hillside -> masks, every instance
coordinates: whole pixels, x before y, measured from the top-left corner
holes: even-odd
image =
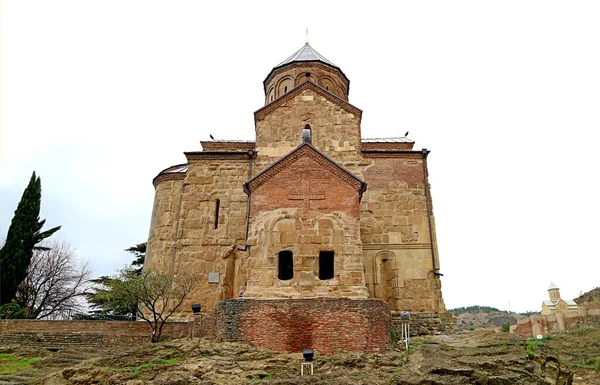
[[[581,306],[583,305],[591,307],[596,308],[600,307],[600,286],[574,299],[577,304]]]
[[[251,345],[240,343],[219,343],[208,341],[179,340],[125,349],[66,349],[53,352],[43,349],[35,350],[18,347],[4,347],[0,359],[0,385],[33,384],[58,385],[118,384],[133,385],[182,385],[253,384],[260,383],[282,385],[441,385],[468,384],[507,385],[512,384],[535,385],[551,384],[566,385],[593,385],[594,370],[586,367],[578,378],[591,378],[592,382],[572,382],[573,374],[569,365],[560,362],[554,357],[568,355],[557,351],[549,344],[531,347],[528,355],[526,341],[513,334],[479,331],[448,335],[433,336],[414,340],[408,354],[398,349],[375,355],[339,352],[329,356],[316,356],[314,362],[315,376],[299,377],[302,354],[280,354],[256,351]],[[569,354],[577,354],[579,361],[582,353],[573,340]]]
[[[518,320],[525,319],[530,313],[519,314],[500,310],[496,308],[485,306],[470,306],[448,310],[454,315],[457,320],[458,329],[462,331],[473,331],[478,329],[502,327],[500,326],[507,322],[512,325],[516,324]]]

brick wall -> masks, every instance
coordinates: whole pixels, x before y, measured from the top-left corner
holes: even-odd
[[[194,313],[193,323],[194,321],[192,333],[194,339],[200,337],[212,339],[216,339],[217,332],[216,325],[216,309],[206,312],[202,312],[200,317]]]
[[[61,321],[39,320],[1,320],[0,325],[0,345],[16,345],[53,347],[74,346],[88,346],[93,347],[131,344],[150,343],[151,329],[148,323],[140,321],[129,322],[119,321]],[[167,322],[163,328],[161,340],[190,337],[191,333],[191,322]]]
[[[320,354],[330,354],[336,350],[359,351],[370,353],[386,351],[391,345],[390,326],[390,315],[388,306],[382,301],[370,299],[354,300],[343,298],[315,298],[311,299],[267,300],[233,299],[219,303],[217,315],[218,339],[224,341],[247,341],[253,343],[259,350],[278,352],[299,352],[310,347]]]

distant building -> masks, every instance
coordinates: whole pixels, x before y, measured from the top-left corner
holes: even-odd
[[[559,312],[563,312],[570,311],[578,309],[578,305],[572,300],[564,300],[561,298],[559,286],[558,288],[552,281],[548,289],[550,300],[543,301],[542,306],[542,315],[550,315]]]

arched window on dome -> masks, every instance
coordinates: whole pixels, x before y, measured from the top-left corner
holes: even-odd
[[[303,142],[311,143],[312,138],[311,131],[311,127],[307,123],[302,131],[302,138]]]

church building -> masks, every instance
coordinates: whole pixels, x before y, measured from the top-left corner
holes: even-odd
[[[191,303],[200,303],[204,312],[218,311],[221,317],[252,303],[263,303],[261,312],[269,306],[313,306],[349,309],[358,303],[370,309],[428,314],[435,317],[446,313],[441,291],[440,268],[427,166],[428,149],[415,150],[413,141],[405,136],[385,138],[363,138],[361,130],[361,110],[349,102],[350,80],[340,68],[307,44],[270,70],[264,81],[265,105],[254,112],[255,141],[227,140],[201,141],[202,151],[184,152],[187,162],[164,169],[154,178],[155,196],[144,268],[175,275],[193,272],[199,279],[179,317],[191,316]]]

